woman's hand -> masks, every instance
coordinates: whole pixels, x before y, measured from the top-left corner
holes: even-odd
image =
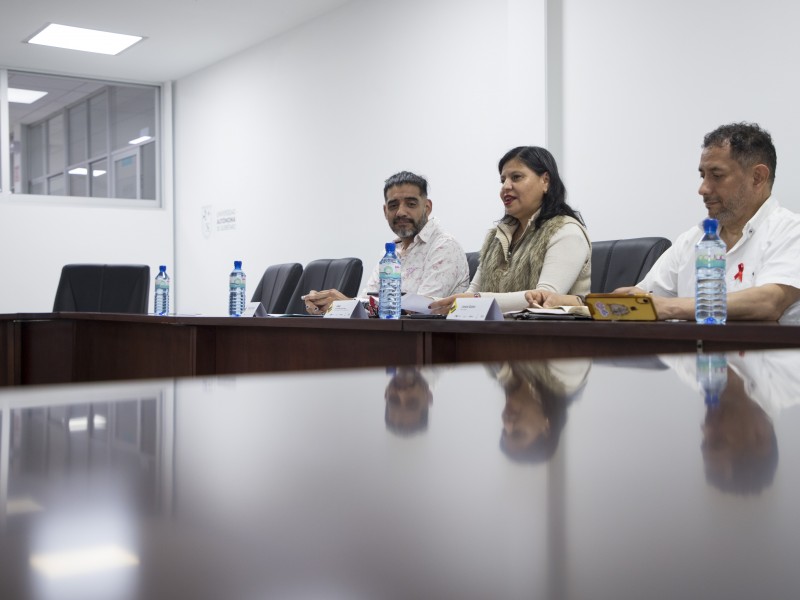
[[[525,293],[525,298],[530,307],[539,308],[547,308],[557,306],[578,306],[583,305],[579,297],[574,295],[567,295],[557,294],[548,290],[534,289],[536,290],[530,290]]]
[[[474,297],[474,294],[456,294],[433,301],[429,306],[433,314],[447,315],[450,311],[456,298],[461,298]]]

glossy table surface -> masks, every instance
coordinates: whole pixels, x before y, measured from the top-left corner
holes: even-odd
[[[7,388],[0,390],[0,588],[2,600],[59,599],[553,598],[557,599],[798,598],[800,580],[800,350],[730,352],[716,367],[728,380],[718,402],[707,404],[697,381],[695,355],[370,369]]]

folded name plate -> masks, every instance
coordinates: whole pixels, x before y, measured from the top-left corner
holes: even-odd
[[[456,298],[452,308],[447,316],[447,320],[476,320],[480,321],[491,320],[503,320],[504,318],[497,303],[494,298]]]
[[[268,315],[262,303],[260,302],[250,302],[246,304],[245,309],[241,316],[244,317],[267,317]]]
[[[332,302],[329,308],[323,316],[325,318],[352,319],[350,318],[361,319],[367,319],[368,315],[361,301],[357,299],[351,299],[349,300],[340,300]]]

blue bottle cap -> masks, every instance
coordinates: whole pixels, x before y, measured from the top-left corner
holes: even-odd
[[[396,250],[396,246],[394,242],[388,242],[385,244],[385,248],[386,252],[390,252],[394,253]]]
[[[234,261],[234,268],[237,270],[241,269],[242,263],[242,261]]]
[[[166,272],[166,267],[165,265],[161,265],[160,267],[159,265],[159,271],[162,272]]]
[[[708,218],[703,221],[703,229],[706,234],[717,234],[718,230],[718,221],[713,218]]]

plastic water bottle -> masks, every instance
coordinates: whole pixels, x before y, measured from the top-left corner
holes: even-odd
[[[696,322],[704,324],[725,324],[727,315],[726,297],[726,246],[717,234],[718,224],[717,220],[710,218],[703,220],[704,236],[697,244],[695,250],[696,279],[695,310]]]
[[[379,264],[379,308],[378,312],[381,319],[399,319],[401,314],[401,263],[396,254],[395,242],[388,242],[385,246],[386,252]]]
[[[703,390],[705,397],[705,402],[707,406],[714,407],[719,404],[720,396],[726,386],[728,373],[727,360],[725,354],[698,354],[696,359],[697,371],[697,381]]]
[[[244,311],[246,302],[246,276],[242,269],[242,261],[234,261],[234,269],[230,275],[229,300],[229,315],[238,317],[242,315]]]
[[[154,311],[156,315],[167,315],[169,311],[170,279],[166,272],[166,266],[162,264],[159,268],[159,272],[155,278],[155,286]]]

